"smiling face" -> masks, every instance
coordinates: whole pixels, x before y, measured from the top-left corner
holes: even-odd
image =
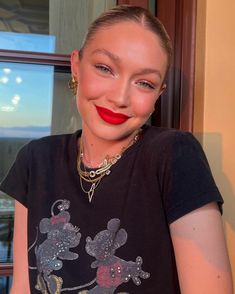
[[[98,30],[92,39],[90,39],[85,48],[82,56],[79,60],[78,52],[74,51],[71,58],[72,64],[72,74],[78,81],[77,101],[78,109],[82,118],[83,124],[83,134],[99,138],[105,140],[119,140],[128,136],[141,127],[148,119],[154,109],[155,102],[164,88],[163,82],[167,67],[167,55],[161,44],[159,39],[155,34],[139,24],[131,22],[123,22],[107,27]]]

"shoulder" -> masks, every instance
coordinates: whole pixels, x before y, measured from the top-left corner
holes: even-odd
[[[162,150],[168,150],[175,151],[182,148],[200,148],[200,144],[197,140],[192,133],[175,129],[171,128],[165,128],[152,126],[148,126],[144,128],[144,140],[146,144],[150,147],[151,146],[156,146]]]
[[[69,148],[75,143],[80,131],[78,131],[72,134],[52,135],[33,140],[31,141],[27,144],[20,150],[19,154],[24,154],[28,156],[33,156],[38,158],[42,156],[47,155],[55,154]]]

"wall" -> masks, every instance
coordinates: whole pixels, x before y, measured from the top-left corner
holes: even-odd
[[[197,16],[196,69],[194,124],[194,132],[201,142],[208,157],[214,176],[225,201],[224,210],[224,218],[226,234],[233,273],[234,280],[235,282],[235,153],[235,66],[235,35],[234,31],[235,25],[235,0],[198,0]]]

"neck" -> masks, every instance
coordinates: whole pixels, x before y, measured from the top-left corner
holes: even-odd
[[[139,130],[135,131],[121,139],[115,140],[105,140],[101,138],[96,136],[92,133],[85,127],[84,127],[82,132],[81,141],[83,149],[83,156],[82,160],[84,164],[90,167],[98,167],[103,161],[107,157],[113,157],[117,155],[122,153],[124,150],[130,146]]]

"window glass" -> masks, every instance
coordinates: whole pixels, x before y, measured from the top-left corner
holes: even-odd
[[[0,137],[15,138],[32,138],[39,137],[50,133],[52,105],[53,85],[54,72],[52,66],[35,65],[11,63],[0,63]]]
[[[55,37],[53,36],[46,36],[42,35],[17,33],[7,32],[0,32],[0,49],[13,50],[25,51],[40,52],[54,53],[55,51]]]
[[[49,0],[24,1],[16,0],[0,0],[0,49],[15,50],[53,53],[55,50],[55,36],[49,36]]]
[[[87,28],[93,19],[105,10],[116,5],[116,0],[68,0],[23,0],[0,0],[0,49],[55,53],[70,54],[73,49],[80,48]]]
[[[54,72],[54,66],[8,63],[0,63],[0,182],[3,180],[15,159],[17,153],[22,146],[31,140],[52,134],[70,133],[81,127],[81,121],[76,108],[76,102],[71,92],[67,87],[70,74]],[[13,225],[14,203],[13,199],[0,191],[0,262],[12,262],[12,247]]]
[[[4,262],[5,263],[11,263],[13,259],[12,236],[13,238],[13,211],[12,200],[8,197],[2,197],[2,199],[0,195],[0,203],[1,207],[0,211],[1,215],[0,224],[0,263]]]
[[[12,282],[12,277],[8,276],[3,276],[1,277],[0,275],[0,293],[3,294],[8,294],[10,293],[10,289]]]

